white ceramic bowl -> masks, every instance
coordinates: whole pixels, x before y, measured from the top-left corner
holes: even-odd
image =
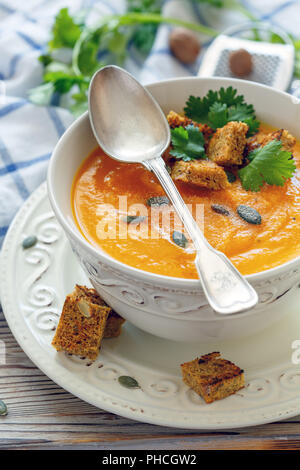
[[[300,256],[278,267],[247,277],[259,294],[259,304],[251,311],[230,316],[222,316],[214,313],[207,303],[199,282],[195,280],[173,278],[149,273],[133,268],[114,259],[89,244],[80,233],[73,219],[71,205],[71,186],[76,171],[83,160],[97,145],[91,130],[87,113],[74,122],[61,138],[51,157],[48,174],[48,190],[52,207],[70,242],[73,250],[92,283],[101,296],[122,316],[138,327],[152,334],[174,340],[191,341],[205,341],[245,336],[263,329],[277,320],[286,313],[283,309],[276,309],[276,315],[271,307],[287,294],[289,290],[298,283],[300,268]],[[148,89],[166,114],[170,109],[181,112],[189,95],[204,96],[209,89],[217,89],[231,85],[244,95],[247,102],[253,104],[260,120],[279,128],[286,128],[299,139],[300,101],[287,94],[262,85],[241,80],[218,78],[183,78],[164,81],[149,85]]]

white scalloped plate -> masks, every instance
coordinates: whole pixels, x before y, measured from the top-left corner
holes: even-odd
[[[219,429],[241,427],[276,421],[300,414],[300,366],[292,363],[292,343],[300,338],[300,317],[299,313],[300,289],[295,290],[275,308],[284,308],[288,312],[283,321],[257,335],[241,340],[213,344],[177,343],[152,336],[137,329],[127,322],[120,337],[116,339],[104,340],[98,359],[94,363],[61,353],[56,353],[51,342],[65,296],[72,290],[75,283],[89,283],[73,254],[67,240],[51,210],[46,191],[46,185],[42,184],[25,203],[14,220],[6,237],[1,255],[0,280],[2,305],[8,323],[16,339],[33,362],[56,383],[80,398],[100,408],[136,420],[167,426],[198,429]],[[225,358],[232,360],[245,370],[247,384],[245,389],[232,396],[209,405],[183,384],[180,372],[180,363],[218,349]],[[142,388],[133,390],[122,387],[116,378],[121,375],[131,375],[138,381]],[[31,233],[38,236],[38,244],[27,250],[22,249],[22,240]]]

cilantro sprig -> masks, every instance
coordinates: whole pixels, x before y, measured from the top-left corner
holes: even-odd
[[[81,33],[81,29],[80,25],[75,23],[74,19],[70,16],[67,8],[62,8],[57,15],[52,30],[52,37],[49,43],[49,49],[51,50],[58,49],[64,47],[73,48]]]
[[[214,129],[222,127],[231,121],[244,121],[249,127],[248,136],[252,135],[257,132],[259,125],[259,121],[256,120],[255,111],[252,104],[247,104],[244,100],[244,95],[237,95],[237,90],[230,86],[227,88],[222,88],[218,91],[209,90],[206,96],[202,98],[200,97],[190,96],[186,103],[184,110],[187,117],[197,122],[205,123]]]
[[[127,11],[122,15],[110,15],[102,17],[98,23],[91,28],[87,24],[87,12],[82,11],[72,17],[67,8],[62,8],[56,16],[52,29],[48,49],[39,59],[44,68],[43,83],[38,87],[29,91],[29,97],[36,105],[49,105],[55,96],[68,95],[64,101],[64,106],[70,109],[76,116],[87,110],[87,96],[88,84],[94,72],[105,65],[112,63],[122,64],[127,56],[129,48],[133,45],[145,57],[152,46],[158,26],[163,23],[184,27],[211,37],[217,36],[218,32],[204,25],[187,22],[178,18],[164,17],[161,13],[163,3],[162,0],[128,0]]]
[[[266,183],[270,185],[283,186],[287,179],[291,178],[296,169],[296,166],[290,152],[282,150],[282,142],[275,139],[270,142],[266,145],[251,152],[248,156],[250,163],[238,172],[244,189],[256,192],[260,190],[264,183]]]
[[[204,145],[204,137],[202,133],[198,127],[191,125],[185,126],[185,128],[181,126],[171,130],[171,137],[172,147],[170,151],[170,154],[178,159],[182,159],[184,161],[189,161],[197,159],[207,159],[205,152]]]
[[[128,54],[128,49],[133,45],[141,54],[141,59],[148,54],[153,44],[158,26],[162,23],[183,27],[211,37],[217,36],[218,32],[204,25],[187,22],[176,18],[162,16],[163,0],[127,0],[127,9],[123,15],[110,15],[102,18],[97,25],[91,29],[87,24],[89,9],[84,9],[71,16],[67,8],[62,8],[56,16],[47,50],[39,59],[43,66],[46,78],[42,84],[29,92],[29,97],[35,104],[46,105],[53,101],[53,97],[58,98],[62,95],[72,91],[70,100],[69,96],[59,104],[69,108],[77,115],[82,113],[87,107],[87,84],[95,70],[109,63],[122,63]],[[257,20],[249,10],[243,6],[239,0],[193,0],[201,4],[217,8],[226,8],[238,11],[253,21]],[[50,75],[48,68],[52,62],[56,65],[69,66],[69,70],[64,76]],[[300,41],[291,36],[296,50],[295,75],[300,77]],[[216,114],[216,108],[212,113],[212,122],[215,126],[225,121],[227,111],[223,109]],[[254,119],[244,115],[243,119],[249,126],[249,135],[256,132],[259,123]],[[270,42],[283,42],[279,36],[270,33]],[[255,40],[263,40],[259,35],[257,29],[253,30]],[[66,49],[69,49],[71,59],[66,61]],[[226,118],[230,120],[230,113]],[[64,58],[60,59],[61,52]],[[225,103],[227,108],[231,107]]]

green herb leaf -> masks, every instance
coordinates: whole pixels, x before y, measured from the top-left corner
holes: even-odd
[[[237,95],[237,90],[230,86],[225,89],[222,86],[218,94],[219,96],[219,100],[223,103],[225,103],[228,107],[232,106],[236,106],[240,104],[244,103],[244,99],[243,95]]]
[[[84,77],[75,76],[64,72],[58,72],[60,71],[56,72],[51,72],[47,73],[44,75],[44,79],[46,83],[52,83],[55,91],[56,91],[62,94],[69,92],[71,89],[75,84],[79,84],[85,81]]]
[[[38,60],[46,67],[47,66],[51,63],[53,59],[52,58],[49,54],[44,54],[40,56],[39,56]]]
[[[227,105],[223,103],[217,102],[216,102],[209,108],[209,112],[208,115],[209,121],[213,126],[215,128],[220,128],[226,125],[228,121],[228,114]]]
[[[203,98],[192,96],[190,96],[186,103],[186,107],[184,109],[186,116],[197,122],[206,123],[214,129],[222,127],[232,121],[239,121],[246,122],[249,127],[248,136],[249,136],[256,132],[259,127],[259,123],[255,118],[255,112],[253,106],[244,102],[244,97],[241,95],[237,95],[237,90],[230,87],[224,89],[223,87],[218,91],[214,91],[210,90]]]
[[[158,25],[154,23],[149,23],[147,24],[136,25],[132,37],[132,42],[139,51],[143,54],[148,54],[152,48],[157,31]],[[128,8],[128,12],[145,13],[151,13],[160,14],[161,12],[163,3],[162,0],[127,0]]]
[[[249,137],[257,133],[259,129],[260,125],[260,122],[254,118],[246,118],[242,121],[245,122],[248,126],[249,128],[247,133],[247,137]]]
[[[246,119],[253,118],[254,114],[254,109],[252,105],[249,105],[245,103],[239,104],[241,103],[239,103],[228,108],[228,120],[231,121],[243,121]]]
[[[239,176],[242,182],[244,189],[256,192],[260,190],[264,183],[264,182],[271,185],[282,186],[288,178],[291,178],[296,169],[296,166],[290,152],[282,150],[282,142],[275,139],[263,147],[256,149],[248,155],[250,163],[245,167],[239,171]]]
[[[185,128],[181,126],[171,130],[171,135],[172,149],[170,150],[170,154],[178,159],[183,159],[181,160],[188,161],[202,158],[206,158],[204,146],[204,138],[202,133],[199,128],[192,125],[189,125]]]
[[[81,33],[80,27],[74,22],[73,18],[69,15],[68,8],[62,8],[57,15],[52,30],[53,37],[49,43],[50,50],[66,47],[67,48],[73,48],[75,44]]]
[[[77,60],[78,68],[81,73],[86,76],[91,76],[100,66],[99,62],[97,57],[99,49],[99,45],[102,32],[102,28],[99,29],[90,34],[88,34],[86,38],[82,41],[80,49],[78,55]]]

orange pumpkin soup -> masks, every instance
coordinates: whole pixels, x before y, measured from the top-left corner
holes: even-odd
[[[191,245],[184,249],[173,242],[170,233],[164,225],[164,220],[160,220],[156,230],[150,225],[150,207],[142,210],[141,206],[150,198],[165,194],[156,178],[139,164],[124,164],[116,161],[105,155],[101,148],[96,148],[85,160],[75,176],[72,192],[72,205],[75,219],[82,234],[89,242],[119,261],[142,270],[168,276],[187,278],[198,278],[193,261],[195,254]],[[225,189],[216,190],[203,189],[180,182],[175,182],[186,203],[203,208],[204,213],[203,228],[206,237],[213,247],[225,253],[242,274],[251,274],[277,266],[300,255],[300,143],[296,142],[293,154],[297,169],[292,178],[286,181],[283,187],[264,185],[259,192],[246,191],[242,186],[239,178]],[[263,219],[260,225],[249,224],[237,214],[236,209],[241,204],[249,206],[257,210]],[[125,216],[129,213],[142,215],[140,224],[134,224],[132,236],[124,236],[124,226],[128,226]],[[211,209],[212,204],[221,204],[228,209],[229,215],[220,214]],[[270,127],[264,124],[260,126],[259,134],[263,135],[273,131]],[[104,216],[108,234],[107,238],[98,235],[104,226]],[[171,220],[176,230],[177,222],[171,213]],[[122,210],[125,199],[130,211]],[[117,232],[112,229],[114,221]],[[166,209],[162,206],[161,213]]]

